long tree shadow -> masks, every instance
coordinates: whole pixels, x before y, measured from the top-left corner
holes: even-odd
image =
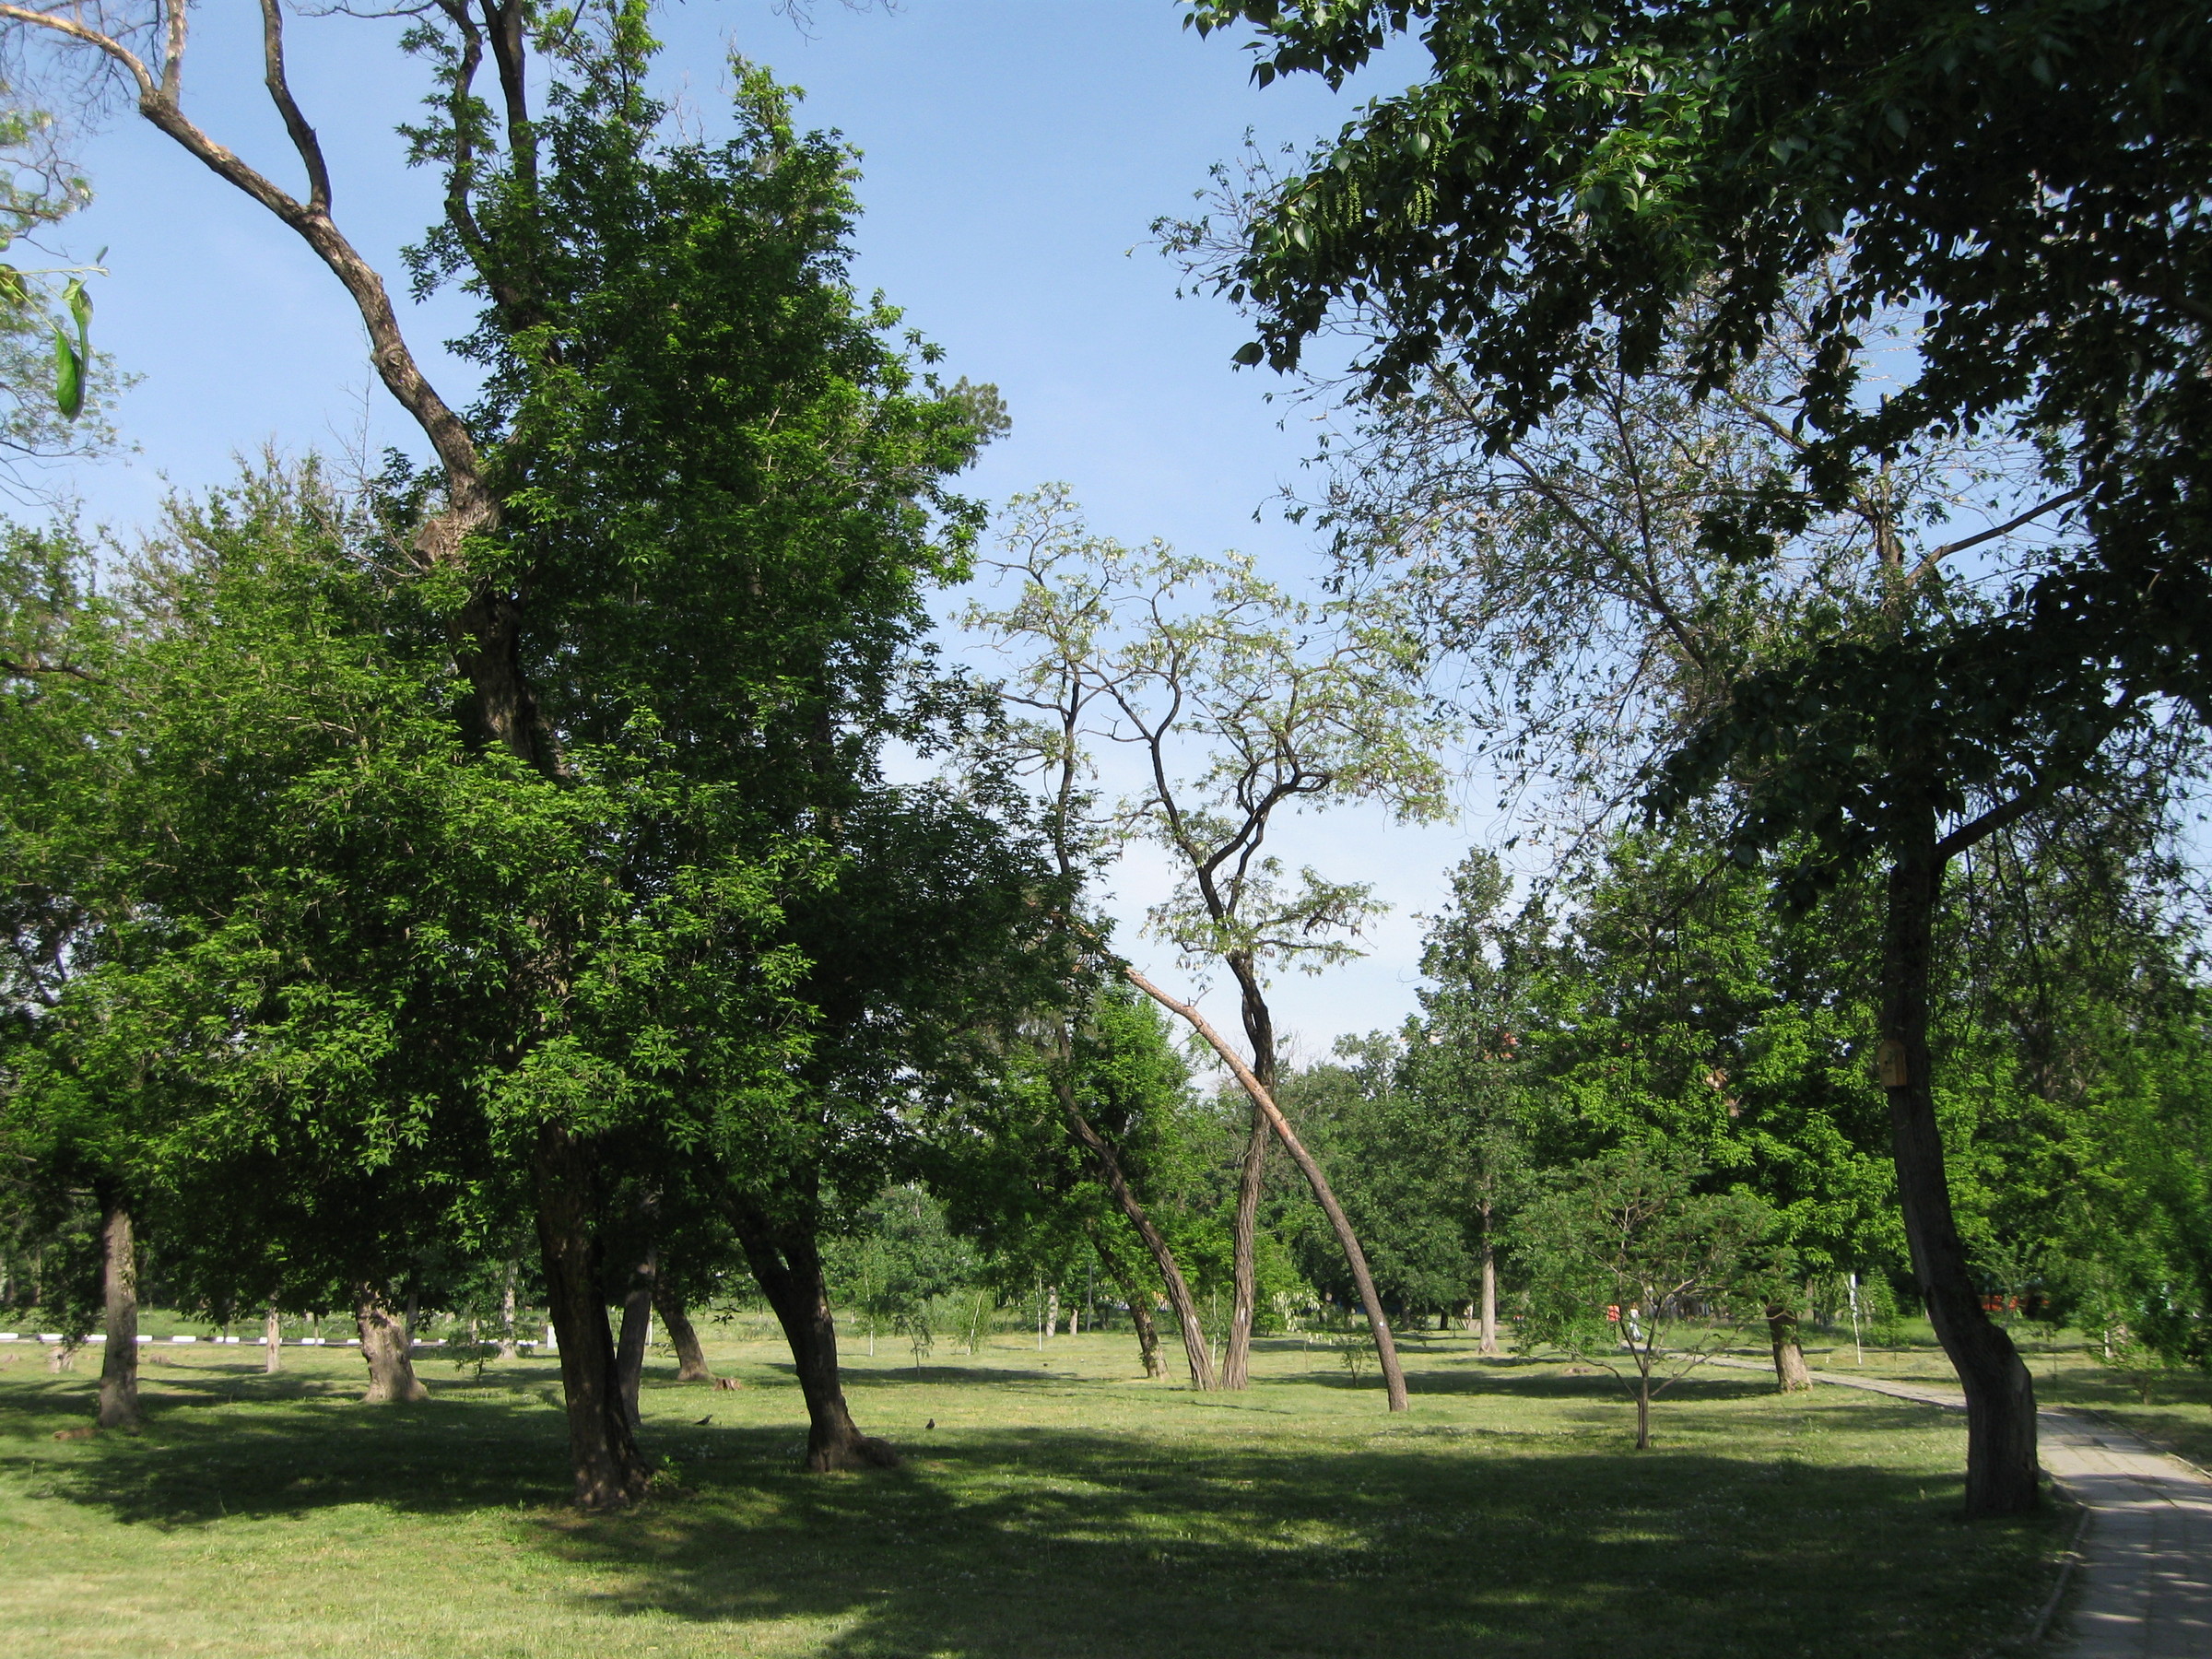
[[[648,1448],[673,1460],[659,1495],[637,1515],[590,1521],[564,1513],[565,1432],[552,1379],[444,1387],[418,1408],[363,1408],[341,1387],[241,1400],[235,1378],[175,1379],[143,1438],[109,1437],[43,1456],[29,1437],[84,1392],[17,1385],[0,1393],[0,1458],[41,1458],[45,1490],[128,1523],[176,1527],[364,1502],[418,1516],[507,1510],[524,1547],[584,1571],[543,1581],[582,1611],[729,1626],[812,1620],[832,1659],[1091,1659],[1096,1656],[1443,1654],[1769,1655],[1865,1649],[1916,1658],[1981,1647],[2035,1596],[2041,1524],[1968,1529],[1952,1521],[1958,1486],[1883,1468],[1729,1453],[1730,1413],[1704,1413],[1672,1443],[1641,1456],[1624,1449],[1628,1419],[1607,1379],[1526,1370],[1489,1377],[1486,1385],[1548,1406],[1535,1430],[1382,1418],[1356,1439],[1285,1429],[1220,1436],[1011,1426],[925,1433],[900,1471],[865,1477],[808,1477],[794,1466],[797,1423],[716,1425],[651,1422]],[[1925,1427],[1925,1407],[1868,1400],[1853,1422]],[[1724,1380],[1703,1404],[1746,1392]]]
[[[1408,1442],[1355,1450],[1166,1447],[1138,1436],[1012,1428],[949,1436],[890,1479],[825,1481],[753,1474],[724,1484],[702,1466],[694,1496],[631,1524],[549,1530],[543,1546],[572,1562],[618,1571],[618,1608],[710,1623],[804,1617],[846,1621],[822,1651],[850,1659],[938,1654],[1018,1656],[1436,1653],[1768,1655],[1882,1643],[1885,1653],[1957,1653],[2027,1603],[2020,1578],[2041,1536],[2037,1526],[1974,1533],[1946,1518],[1956,1495],[1881,1469],[1747,1463],[1701,1452],[1636,1455],[1592,1450],[1535,1455]]]

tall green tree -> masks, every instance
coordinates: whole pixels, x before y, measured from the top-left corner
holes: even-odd
[[[2205,183],[2204,18],[2182,6],[1761,6],[1746,10],[1591,6],[1566,12],[1501,0],[1341,6],[1204,0],[1191,15],[1201,30],[1253,23],[1261,79],[1310,71],[1341,83],[1394,33],[1419,25],[1431,73],[1418,86],[1374,103],[1302,171],[1268,188],[1213,270],[1261,321],[1241,360],[1295,365],[1304,342],[1335,321],[1366,332],[1365,386],[1387,395],[1444,364],[1477,389],[1484,443],[1500,450],[1614,376],[1644,377],[1682,340],[1697,396],[1723,393],[1788,323],[1802,322],[1809,347],[1793,391],[1789,453],[1700,513],[1700,541],[1723,558],[1755,557],[1860,495],[1888,464],[1984,427],[2008,430],[2045,462],[2007,526],[2077,507],[2083,533],[2036,550],[1998,599],[1971,617],[1839,630],[1747,678],[1674,777],[1673,799],[1731,771],[1758,775],[1745,845],[1810,832],[1836,854],[1879,845],[1892,882],[1884,1017],[1903,1199],[1925,1290],[1971,1398],[1970,1510],[2007,1513],[2036,1502],[2031,1386],[2010,1347],[1980,1318],[1948,1209],[1926,1075],[1927,935],[1944,868],[1960,851],[2079,775],[2102,741],[2159,695],[2205,709],[2201,641],[2211,592],[2200,520],[2205,294],[2195,291]],[[1866,327],[1896,310],[1920,315],[1916,371],[1896,396],[1865,396]],[[1794,295],[1812,278],[1819,298],[1793,319]],[[1711,300],[1685,330],[1680,307],[1693,294]],[[1898,561],[1904,589],[1934,567]]]

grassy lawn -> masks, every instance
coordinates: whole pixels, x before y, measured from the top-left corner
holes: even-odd
[[[2097,1350],[2080,1333],[2022,1324],[2014,1325],[2014,1338],[2030,1368],[2039,1405],[2088,1408],[2204,1467],[2212,1469],[2212,1374],[2179,1369],[2156,1375],[2152,1382],[2152,1401],[2146,1405],[2130,1376],[2100,1362]],[[1863,1365],[1847,1335],[1839,1346],[1832,1336],[1806,1335],[1807,1359],[1815,1369],[1956,1385],[1956,1375],[1924,1321],[1906,1323],[1901,1346],[1889,1348],[1865,1347]]]
[[[140,1437],[53,1438],[88,1421],[96,1357],[56,1377],[30,1344],[0,1348],[0,1630],[52,1654],[830,1655],[839,1659],[1486,1655],[1964,1655],[2001,1652],[2024,1630],[2047,1587],[2062,1517],[1971,1527],[1957,1521],[1964,1434],[1955,1414],[1836,1388],[1784,1400],[1747,1372],[1683,1382],[1657,1409],[1653,1452],[1630,1451],[1631,1414],[1608,1379],[1533,1362],[1478,1360],[1465,1339],[1409,1338],[1414,1411],[1391,1421],[1376,1384],[1294,1340],[1265,1345],[1247,1395],[1205,1397],[1135,1379],[1126,1335],[1058,1338],[1048,1354],[1008,1334],[971,1359],[941,1348],[920,1379],[903,1354],[852,1355],[848,1389],[859,1419],[911,1453],[895,1474],[811,1478],[794,1470],[804,1420],[782,1348],[743,1323],[710,1335],[710,1356],[739,1390],[649,1384],[646,1441],[672,1489],[632,1515],[584,1522],[565,1512],[559,1380],[550,1359],[473,1371],[427,1357],[432,1402],[418,1408],[361,1407],[359,1355],[286,1349],[283,1376],[262,1377],[256,1350],[157,1349],[145,1372],[149,1427]]]

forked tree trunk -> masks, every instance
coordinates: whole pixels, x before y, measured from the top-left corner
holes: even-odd
[[[100,1237],[105,1340],[96,1421],[101,1429],[135,1429],[139,1426],[136,1270],[133,1220],[128,1209],[119,1198],[105,1204]]]
[[[2036,1411],[2031,1378],[2007,1335],[1985,1314],[1955,1220],[1933,1093],[1927,1039],[1934,917],[1943,867],[1931,813],[1895,858],[1888,881],[1878,1073],[1889,1102],[1900,1196],[1914,1273],[1936,1335],[1956,1370],[1965,1393],[1969,1429],[1966,1511],[1970,1517],[2010,1515],[2030,1512],[2039,1504]]]
[[[1254,1072],[1194,1006],[1174,1000],[1133,967],[1124,963],[1122,971],[1130,982],[1184,1020],[1209,1045],[1238,1079],[1300,1169],[1332,1227],[1359,1290],[1386,1386],[1389,1410],[1401,1411],[1409,1408],[1406,1384],[1387,1319],[1360,1244],[1328,1181]]]
[[[784,1330],[810,1418],[806,1467],[818,1472],[899,1465],[899,1456],[886,1441],[862,1434],[853,1420],[840,1382],[833,1316],[827,1297],[818,1252],[811,1234],[797,1227],[773,1228],[760,1211],[741,1200],[732,1200],[731,1217],[751,1269]]]
[[[265,1349],[264,1367],[265,1374],[278,1374],[281,1370],[281,1321],[278,1310],[272,1304],[265,1313],[264,1343]]]
[[[656,1278],[653,1302],[677,1356],[678,1366],[677,1383],[710,1382],[714,1379],[693,1324],[681,1300],[665,1277]]]
[[[1076,1136],[1091,1155],[1116,1204],[1152,1257],[1179,1324],[1194,1391],[1212,1391],[1217,1385],[1208,1342],[1192,1294],[1171,1249],[1137,1198],[1113,1147],[1102,1137],[1080,1110],[1063,1065],[1055,1069],[1055,1086],[1065,1114]],[[1065,1063],[1070,1045],[1064,1028],[1061,1058]],[[1139,1305],[1132,1296],[1132,1311]]]
[[[1487,1197],[1480,1206],[1480,1244],[1479,1354],[1492,1358],[1499,1353],[1497,1335],[1497,1279],[1495,1242],[1493,1231],[1493,1206]]]
[[[378,1286],[363,1282],[356,1287],[356,1314],[362,1355],[370,1375],[369,1386],[363,1396],[364,1403],[391,1404],[416,1403],[429,1398],[427,1390],[415,1374],[411,1361],[410,1346],[402,1319],[395,1316]]]
[[[576,1503],[586,1511],[624,1507],[644,1496],[650,1478],[623,1407],[617,1374],[615,1347],[601,1288],[593,1222],[592,1159],[589,1147],[565,1128],[550,1124],[541,1126],[533,1154],[537,1224],[550,1316],[562,1373]]]
[[[641,1427],[640,1396],[643,1361],[649,1343],[653,1294],[657,1280],[657,1254],[649,1245],[632,1269],[625,1289],[617,1353],[617,1372],[625,1417],[633,1433]]]
[[[1769,1330],[1779,1392],[1787,1393],[1811,1391],[1813,1384],[1799,1340],[1799,1322],[1795,1310],[1781,1302],[1769,1302],[1764,1310]]]

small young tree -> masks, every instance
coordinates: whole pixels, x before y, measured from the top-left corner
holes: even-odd
[[[1747,1322],[1760,1317],[1784,1266],[1769,1242],[1775,1222],[1771,1207],[1748,1194],[1700,1194],[1694,1190],[1700,1170],[1664,1151],[1634,1145],[1604,1154],[1572,1170],[1559,1186],[1529,1205],[1519,1221],[1520,1251],[1531,1278],[1518,1321],[1523,1349],[1553,1347],[1610,1371],[1636,1400],[1638,1451],[1649,1448],[1651,1402],[1716,1352]]]

